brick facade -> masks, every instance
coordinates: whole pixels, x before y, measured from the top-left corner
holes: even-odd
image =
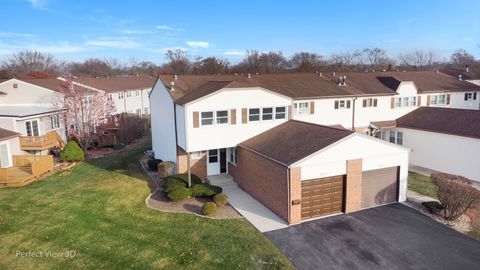
[[[288,221],[288,209],[290,204],[288,201],[288,194],[287,177],[288,169],[287,167],[262,156],[242,147],[237,147],[237,168],[229,163],[229,174],[233,176],[240,188],[244,190],[257,200],[284,219]]]
[[[362,197],[362,159],[357,159],[353,160],[347,160],[346,167],[347,174],[346,178],[345,211],[346,213],[353,212],[357,211],[361,209]]]
[[[290,200],[289,204],[290,210],[290,219],[288,220],[290,224],[299,223],[301,220],[301,201],[302,197],[301,174],[301,168],[299,167],[294,167],[296,168],[291,168],[289,173],[290,175]],[[297,200],[300,201],[300,204],[293,205],[292,202]]]
[[[191,169],[191,173],[196,175],[202,179],[206,178],[207,174],[206,151],[202,151],[201,154],[200,159],[193,159],[191,156],[190,163]],[[188,165],[187,158],[187,154],[182,148],[177,146],[177,173],[187,173],[187,163]]]

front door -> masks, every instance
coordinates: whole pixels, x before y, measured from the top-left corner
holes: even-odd
[[[208,156],[207,157],[207,175],[216,175],[227,172],[226,163],[226,150],[227,149],[224,148],[220,149],[212,149],[207,151]]]

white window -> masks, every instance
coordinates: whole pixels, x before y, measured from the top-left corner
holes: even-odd
[[[191,153],[191,158],[194,159],[200,159],[201,157],[201,151],[196,151]]]
[[[296,114],[301,115],[305,114],[309,114],[309,103],[307,102],[297,102],[295,103],[294,104],[294,109]]]
[[[230,160],[229,158],[230,163],[234,164],[235,166],[237,163],[237,149],[238,148],[234,147],[230,149]]]
[[[7,144],[0,144],[0,168],[10,167],[10,156],[8,146]]]
[[[375,98],[365,98],[363,101],[363,107],[377,107],[377,99]]]
[[[213,125],[213,121],[214,115],[212,111],[208,112],[201,112],[201,125],[204,126]]]
[[[285,119],[286,117],[286,107],[276,107],[275,110],[275,119]]]
[[[124,93],[123,92],[119,92],[118,94],[118,98],[121,99],[125,98],[124,97]]]
[[[135,96],[139,96],[140,95],[140,91],[138,90],[135,91]]]
[[[472,100],[476,100],[477,98],[477,92],[467,92],[469,93],[465,93],[465,97],[464,100],[468,101]]]
[[[141,114],[141,109],[136,109],[136,114],[140,116]]]
[[[416,106],[416,97],[398,97],[400,98],[395,98],[395,107],[412,107]]]
[[[126,91],[126,96],[127,98],[132,96],[132,95],[131,91]]]
[[[338,108],[343,109],[341,108],[346,108],[346,101],[344,100],[339,100],[338,104]]]
[[[273,108],[271,107],[269,108],[262,108],[262,120],[272,120],[273,118]]]
[[[144,110],[144,114],[149,114],[149,107],[145,107]]]
[[[403,145],[403,133],[399,131],[398,132],[394,131],[390,131],[389,134],[389,140],[391,143],[395,143],[401,145]]]
[[[56,115],[52,115],[50,116],[51,124],[51,128],[52,130],[57,129],[61,128],[60,127],[60,115],[58,114],[54,114]]]
[[[228,110],[222,110],[220,111],[216,111],[216,124],[228,124]]]
[[[212,149],[214,150],[209,150],[208,153],[208,159],[209,163],[217,163],[218,161],[218,149]]]
[[[249,122],[258,121],[260,120],[260,109],[258,108],[251,108],[251,110],[250,108],[248,112],[249,114]]]
[[[447,95],[445,94],[441,94],[439,95],[431,95],[430,102],[431,105],[446,105]]]
[[[39,132],[38,121],[36,120],[32,120],[30,121],[26,121],[25,124],[26,128],[26,132],[27,136],[39,136]]]

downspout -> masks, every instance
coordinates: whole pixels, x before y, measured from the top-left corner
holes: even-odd
[[[176,170],[177,174],[179,173],[178,166],[178,140],[177,127],[177,123],[176,119],[177,119],[176,111],[176,107],[175,103],[173,103],[174,121],[174,125],[175,137],[176,145],[175,145],[177,156],[177,161]],[[187,154],[188,156],[188,151]],[[190,177],[189,178],[190,180]]]
[[[356,101],[358,97],[354,97],[352,100],[352,130],[355,131],[355,107]]]

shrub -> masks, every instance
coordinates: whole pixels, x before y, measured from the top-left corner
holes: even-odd
[[[191,174],[191,181],[192,186],[196,184],[198,184],[202,183],[201,179],[196,175],[195,174]],[[186,173],[182,173],[184,174],[179,174],[175,176],[180,179],[186,183],[187,185],[188,183],[188,174]]]
[[[181,201],[192,197],[192,193],[191,189],[185,187],[181,187],[179,188],[178,188],[169,193],[168,194],[169,199],[176,202]]]
[[[185,188],[186,186],[186,184],[181,180],[177,178],[170,176],[172,177],[169,177],[165,180],[164,189],[166,193],[170,193],[179,188]]]
[[[154,171],[158,170],[158,164],[162,162],[162,160],[160,159],[149,159],[147,162],[148,167],[150,171]]]
[[[216,194],[213,198],[213,200],[217,206],[221,207],[226,205],[228,201],[228,196],[222,193],[218,193],[220,194]]]
[[[82,161],[84,160],[84,152],[78,145],[75,141],[71,140],[66,144],[64,148],[61,152],[60,155],[60,159],[65,162],[69,162]]]
[[[217,205],[215,203],[211,202],[207,202],[203,204],[202,209],[202,215],[208,215],[206,216],[212,215],[216,212],[217,208]]]
[[[473,187],[471,180],[461,176],[452,175],[444,173],[435,173],[431,175],[432,183],[437,187],[437,196],[444,209],[443,211],[446,219],[450,220],[454,220],[463,215],[464,213],[473,208],[480,203],[480,191]]]
[[[197,197],[197,196],[202,197],[208,197],[213,196],[217,194],[222,192],[222,188],[217,186],[212,185],[205,183],[201,183],[203,184],[196,184],[191,187],[192,191],[192,196]]]
[[[163,178],[171,176],[174,174],[174,169],[175,165],[173,162],[167,161],[165,162],[160,162],[157,167],[159,168],[157,168],[159,176],[159,177]]]
[[[439,202],[435,201],[429,201],[425,202],[422,202],[422,206],[424,206],[427,210],[429,213],[434,214],[438,214],[443,208],[441,204]]]

